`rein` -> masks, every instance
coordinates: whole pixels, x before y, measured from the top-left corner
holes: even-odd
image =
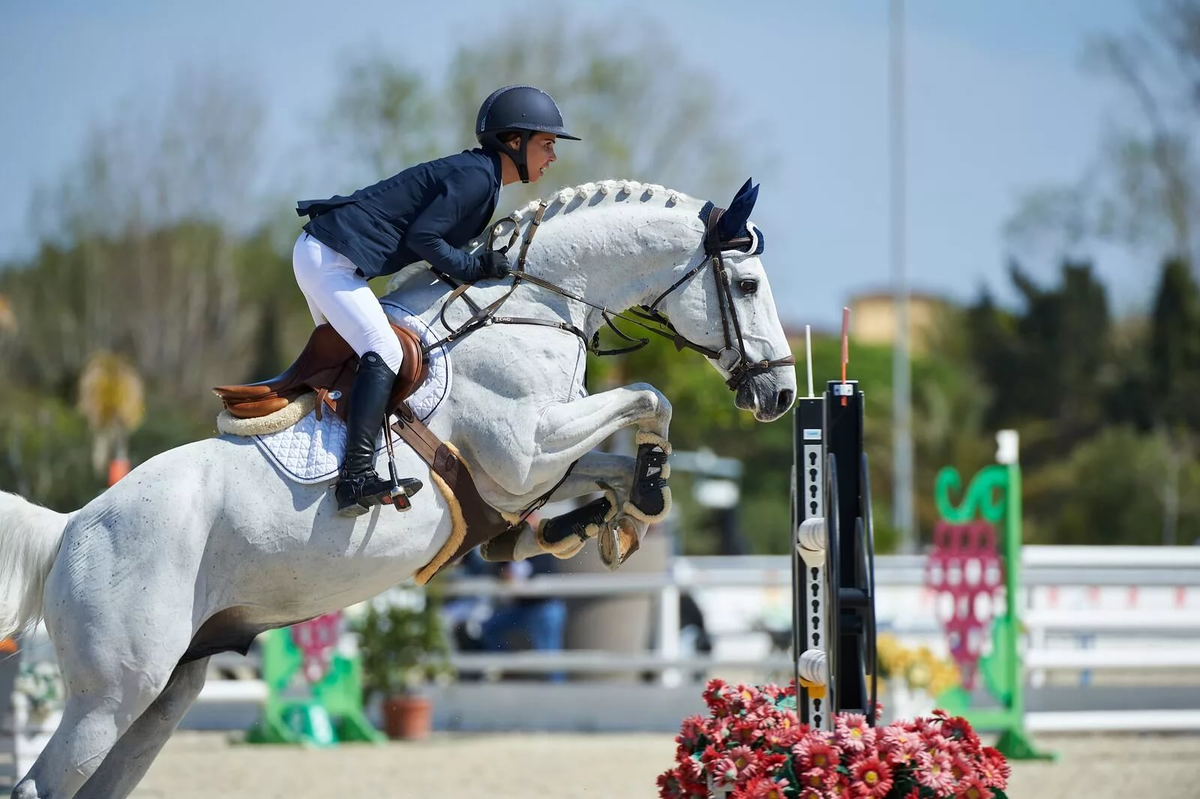
[[[549,205],[543,200],[525,233],[516,261],[512,286],[496,300],[481,308],[465,293],[474,284],[457,282],[434,268],[434,274],[454,288],[439,310],[439,319],[450,334],[424,347],[426,355],[433,349],[463,337],[476,330],[495,324],[535,325],[554,328],[570,333],[581,339],[586,351],[599,356],[616,355],[635,351],[649,345],[649,339],[630,336],[615,325],[617,319],[636,325],[649,332],[671,340],[678,352],[688,348],[716,361],[731,374],[725,385],[735,392],[751,377],[777,367],[795,364],[794,356],[754,362],[748,358],[723,253],[755,245],[754,237],[741,237],[721,242],[716,226],[725,210],[713,207],[706,221],[704,244],[706,257],[662,293],[648,306],[642,306],[629,316],[596,303],[525,271],[528,251]],[[719,350],[703,347],[682,336],[658,306],[665,298],[712,264],[724,336],[724,346]],[[606,325],[630,346],[604,350],[599,347],[599,330],[589,341],[584,331],[572,324],[529,318],[497,316],[497,312],[512,295],[521,282],[527,282],[599,311]],[[514,225],[508,241],[498,251],[507,254],[520,238],[519,222],[514,215],[504,218],[492,226],[485,246],[492,251],[499,228],[506,222]],[[518,523],[510,524],[509,530],[525,521],[548,502],[553,493],[567,480],[576,465],[576,460],[553,488],[536,499],[521,512]],[[455,330],[445,319],[447,309],[461,297],[473,310],[472,316]]]
[[[543,200],[525,233],[517,259],[512,286],[500,298],[481,308],[465,294],[472,284],[457,284],[444,274],[435,270],[438,277],[455,288],[440,308],[439,319],[450,334],[426,347],[428,351],[492,324],[514,324],[537,325],[559,329],[579,337],[588,352],[600,356],[617,355],[635,351],[649,345],[649,339],[630,336],[616,326],[615,320],[620,319],[671,341],[677,350],[691,349],[720,364],[731,374],[725,385],[736,392],[748,378],[781,366],[794,365],[796,359],[791,355],[773,360],[751,361],[748,357],[723,253],[752,245],[754,238],[742,237],[721,242],[716,228],[725,209],[713,208],[706,221],[704,244],[706,257],[661,294],[649,305],[632,310],[633,317],[598,304],[525,271],[528,251],[549,204]],[[710,264],[713,268],[725,344],[718,351],[695,343],[680,334],[666,315],[657,309],[662,301]],[[522,280],[599,311],[604,322],[614,333],[632,345],[611,349],[600,349],[598,329],[589,342],[585,332],[570,323],[527,318],[497,316],[496,312],[515,291]],[[457,329],[451,329],[445,317],[446,309],[461,297],[473,308],[473,315]],[[500,227],[507,222],[514,225],[508,242],[498,250],[506,255],[516,243],[520,234],[519,220],[510,215],[492,226],[485,246],[491,251]]]

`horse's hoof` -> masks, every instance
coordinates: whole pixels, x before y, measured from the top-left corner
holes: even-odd
[[[605,526],[601,529],[597,538],[599,552],[602,562],[609,571],[614,571],[624,564],[628,559],[640,546],[640,537],[637,530],[637,519],[625,514],[617,517],[614,523]]]

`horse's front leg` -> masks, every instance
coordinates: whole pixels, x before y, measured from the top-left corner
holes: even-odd
[[[669,475],[667,435],[672,407],[662,394],[647,384],[635,384],[572,402],[549,406],[539,422],[535,439],[537,451],[530,471],[538,474],[561,473],[575,463],[575,468],[550,499],[566,499],[603,489],[605,496],[564,515],[543,521],[536,530],[517,531],[494,541],[484,553],[490,559],[512,560],[547,552],[566,558],[576,554],[588,538],[603,532],[600,541],[602,559],[611,568],[616,568],[636,549],[649,524],[665,517],[671,504],[666,481]],[[591,451],[615,432],[632,424],[638,425],[636,458]]]

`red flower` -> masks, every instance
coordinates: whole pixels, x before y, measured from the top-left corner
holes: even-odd
[[[959,783],[954,796],[964,799],[993,799],[994,795],[993,791],[985,784],[983,780],[976,776],[972,776]]]
[[[785,789],[788,785],[788,781],[784,778],[777,781],[764,776],[765,777],[756,777],[734,791],[732,799],[785,799]]]
[[[685,718],[681,723],[681,732],[675,739],[678,744],[690,750],[696,747],[704,733],[705,720],[699,715],[695,715]]]
[[[945,720],[942,725],[942,732],[944,736],[959,743],[964,750],[972,754],[978,754],[980,750],[980,743],[970,724],[964,717],[954,717]]]
[[[673,772],[668,771],[660,775],[657,779],[660,799],[684,799],[685,795],[676,777]]]
[[[812,736],[807,736],[791,749],[797,759],[798,765],[797,771],[807,771],[811,769],[818,769],[824,771],[831,771],[840,764],[841,751],[835,746],[825,740]]]
[[[996,749],[992,747],[983,747],[979,765],[979,771],[989,787],[1004,790],[1007,786],[1007,782],[1011,774],[1011,768],[1002,754]]]
[[[893,784],[891,767],[878,757],[873,755],[857,762],[853,765],[852,770],[855,780],[853,786],[857,794],[861,797],[873,799],[881,799],[890,791]]]
[[[696,760],[690,757],[680,763],[677,772],[682,780],[690,782],[704,782],[703,766]]]

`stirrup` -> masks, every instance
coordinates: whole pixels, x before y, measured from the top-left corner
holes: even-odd
[[[409,498],[421,490],[423,484],[419,479],[413,478],[398,479],[395,489],[390,481],[384,480],[373,471],[362,475],[341,475],[335,489],[339,515],[355,517],[365,514],[375,505],[392,504],[399,512],[411,509]]]

